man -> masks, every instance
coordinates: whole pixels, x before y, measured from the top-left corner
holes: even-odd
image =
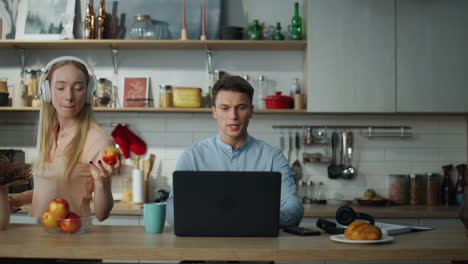
[[[246,80],[238,76],[227,76],[216,82],[212,90],[213,116],[217,121],[219,130],[219,135],[204,140],[185,150],[178,160],[176,166],[176,170],[201,171],[277,171],[282,173],[280,216],[280,226],[297,226],[302,219],[304,210],[296,192],[296,187],[291,173],[291,169],[286,159],[280,150],[268,144],[249,135],[247,131],[249,121],[253,113],[252,101],[254,89]],[[167,220],[173,226],[173,197],[171,192],[167,204]]]

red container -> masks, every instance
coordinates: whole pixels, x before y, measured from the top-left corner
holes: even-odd
[[[277,91],[276,90],[275,95],[264,97],[263,100],[265,100],[266,105],[266,109],[289,109],[292,104],[293,98],[289,96],[287,96],[281,95],[282,91]]]

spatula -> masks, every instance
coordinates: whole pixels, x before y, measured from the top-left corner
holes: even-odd
[[[296,132],[295,137],[296,158],[292,165],[292,172],[296,183],[298,183],[298,181],[302,179],[302,170],[301,165],[299,160],[300,142],[300,137],[298,132]]]

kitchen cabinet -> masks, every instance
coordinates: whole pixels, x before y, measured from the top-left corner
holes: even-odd
[[[397,32],[397,112],[468,112],[468,105],[466,101],[468,90],[466,86],[468,82],[468,75],[465,71],[468,67],[468,17],[466,13],[468,9],[468,1],[462,0],[445,1],[441,0],[396,0]]]
[[[307,100],[308,111],[317,112],[395,112],[395,5],[393,1],[385,0],[312,0],[308,2],[307,13],[307,85],[308,89]]]

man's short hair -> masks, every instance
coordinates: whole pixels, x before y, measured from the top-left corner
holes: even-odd
[[[243,78],[239,76],[225,76],[217,81],[214,85],[212,89],[211,95],[212,101],[212,105],[215,106],[216,97],[219,92],[223,90],[243,93],[247,95],[250,101],[250,104],[252,104],[253,100],[254,89],[248,81]]]

